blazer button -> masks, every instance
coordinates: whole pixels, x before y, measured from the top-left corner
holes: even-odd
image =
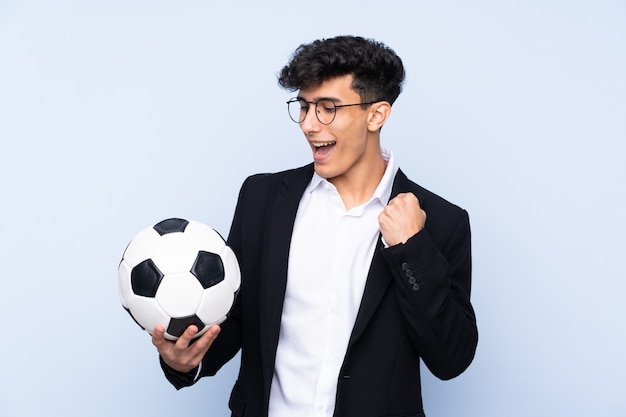
[[[401,265],[402,270],[406,271],[409,270],[409,264],[405,262]]]
[[[408,279],[409,278],[413,276],[413,272],[409,269],[405,271],[405,275]]]
[[[420,285],[418,283],[414,283],[412,287],[412,290],[416,292],[420,290]]]
[[[408,279],[409,284],[414,285],[416,284],[416,278],[412,276]]]

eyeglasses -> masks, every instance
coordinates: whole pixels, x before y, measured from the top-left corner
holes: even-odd
[[[292,120],[297,123],[302,123],[305,119],[311,105],[315,105],[315,114],[319,122],[325,125],[329,125],[334,121],[336,114],[336,110],[340,108],[362,105],[368,105],[378,102],[376,101],[351,104],[336,105],[332,99],[321,99],[315,102],[310,102],[300,98],[293,98],[287,101],[289,115]]]

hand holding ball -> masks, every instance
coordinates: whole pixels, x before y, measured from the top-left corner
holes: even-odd
[[[175,340],[192,324],[198,327],[197,337],[204,333],[211,325],[223,322],[232,306],[241,281],[239,266],[235,255],[218,233],[209,226],[195,221],[171,218],[145,229],[132,240],[124,252],[118,271],[119,291],[122,305],[136,322],[150,334],[158,324],[166,328],[165,337],[170,340]]]

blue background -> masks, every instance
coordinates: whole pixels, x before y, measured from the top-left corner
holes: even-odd
[[[229,1],[0,1],[0,251],[1,271],[0,416],[227,416],[227,399],[238,368],[235,360],[217,376],[177,393],[162,377],[153,345],[121,308],[117,292],[117,266],[126,244],[139,230],[164,218],[178,216],[203,221],[227,235],[239,187],[246,176],[309,163],[310,153],[297,126],[288,119],[284,102],[293,95],[278,88],[275,75],[300,43],[341,34],[357,34],[386,42],[404,59],[408,81],[382,134],[383,145],[392,149],[402,169],[415,181],[469,210],[472,222],[474,261],[473,297],[481,336],[475,361],[464,375],[444,383],[424,371],[423,389],[427,416],[626,416],[625,236],[626,176],[624,144],[626,137],[626,3],[617,0],[441,1]]]

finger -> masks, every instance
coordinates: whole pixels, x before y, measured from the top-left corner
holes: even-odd
[[[178,339],[175,344],[177,349],[183,350],[189,347],[191,341],[196,334],[197,334],[198,330],[197,326],[193,325],[189,325],[183,333]]]
[[[161,345],[166,341],[164,337],[165,330],[163,326],[157,325],[154,329],[151,336],[152,338],[152,342],[155,346],[159,347]]]
[[[388,206],[392,207],[393,208],[405,206],[408,202],[410,202],[412,194],[406,193],[401,193],[403,194],[398,194],[397,196],[390,200]]]
[[[221,330],[220,325],[213,325],[200,337],[198,339],[193,345],[193,346],[200,351],[205,351],[211,346],[213,342],[217,337]]]
[[[219,334],[221,330],[220,326],[216,324],[212,325],[203,337],[203,339],[208,340],[211,342],[215,340]]]
[[[402,201],[406,202],[410,204],[415,204],[419,205],[419,201],[417,197],[412,193],[406,193],[402,195]]]

